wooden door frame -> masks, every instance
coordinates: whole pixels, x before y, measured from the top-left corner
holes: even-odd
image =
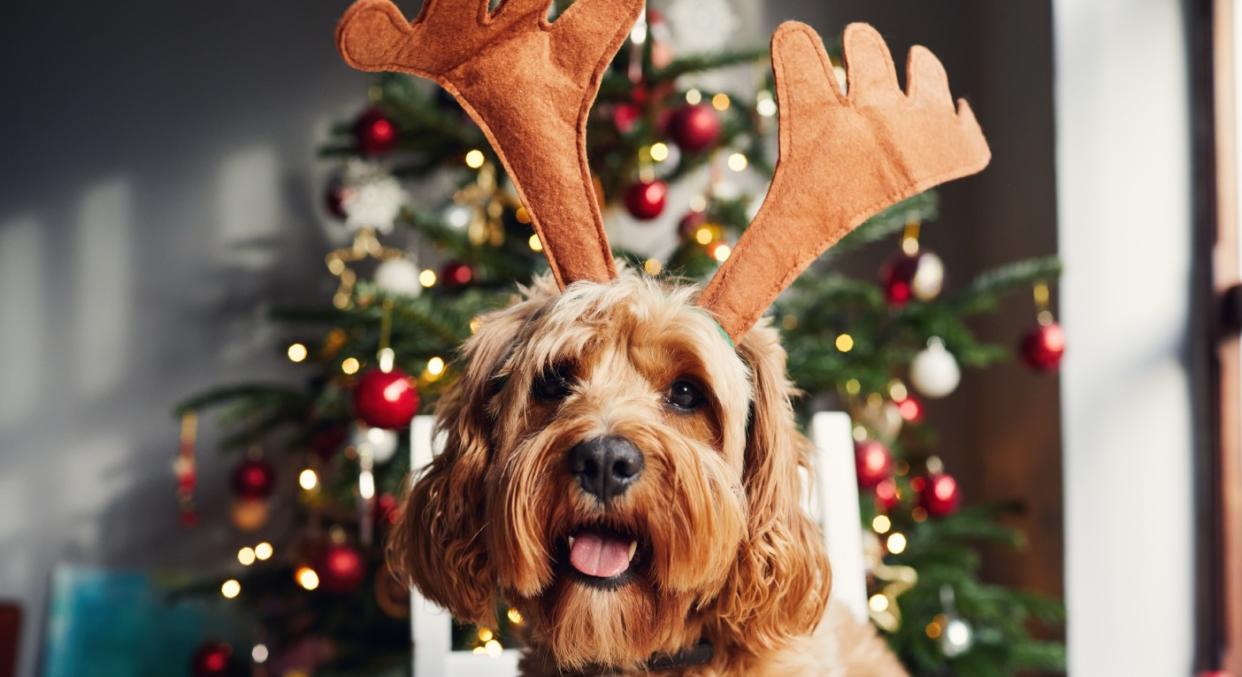
[[[1237,0],[1193,0],[1187,4],[1194,123],[1194,183],[1196,240],[1199,260],[1207,262],[1207,270],[1195,278],[1196,293],[1206,300],[1207,378],[1210,423],[1206,458],[1200,459],[1198,476],[1200,492],[1197,579],[1197,668],[1204,672],[1221,671],[1232,677],[1242,677],[1242,339],[1242,285],[1239,277],[1238,154],[1235,49],[1242,48],[1233,26]]]

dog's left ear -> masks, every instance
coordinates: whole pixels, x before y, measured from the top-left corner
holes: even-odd
[[[437,406],[437,428],[446,434],[445,446],[411,487],[388,543],[390,565],[396,574],[417,586],[428,599],[448,609],[456,618],[482,625],[495,624],[496,573],[481,534],[486,523],[484,477],[490,458],[492,420],[489,408],[497,369],[510,350],[518,332],[537,303],[527,300],[483,317],[478,332],[465,343],[462,353],[462,375],[444,394]]]
[[[753,399],[745,458],[744,483],[749,508],[747,540],[742,544],[736,565],[718,601],[721,620],[734,635],[744,637],[750,647],[777,648],[790,637],[810,633],[821,620],[827,603],[831,577],[827,555],[818,529],[800,505],[801,483],[799,468],[809,464],[809,442],[798,432],[790,399],[793,389],[786,375],[786,355],[777,332],[764,322],[743,336],[737,350],[752,372]]]

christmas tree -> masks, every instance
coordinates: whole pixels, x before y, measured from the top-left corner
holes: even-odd
[[[433,412],[438,396],[455,377],[454,354],[482,312],[506,305],[515,288],[547,269],[530,219],[483,135],[450,97],[404,76],[377,77],[360,114],[335,128],[321,154],[340,169],[326,188],[324,206],[350,240],[324,259],[336,288],[322,308],[279,308],[273,315],[296,339],[281,347],[305,376],[296,384],[244,383],[212,389],[178,405],[183,441],[176,466],[183,518],[194,523],[194,439],[200,413],[216,410],[225,451],[239,454],[233,477],[233,525],[256,541],[236,552],[239,567],[180,593],[221,595],[244,605],[256,638],[250,661],[272,664],[272,673],[356,674],[405,669],[410,653],[406,591],[385,570],[383,544],[408,473],[408,424],[416,412]],[[937,195],[925,192],[872,218],[833,249],[832,258],[861,247],[900,247],[876,280],[844,277],[825,259],[793,286],[775,309],[805,412],[828,401],[852,414],[868,548],[871,617],[913,673],[983,675],[1064,670],[1063,646],[1034,638],[1035,623],[1053,631],[1063,620],[1059,602],[981,582],[979,546],[990,541],[1020,546],[1022,535],[1000,524],[1005,505],[962,505],[955,479],[936,455],[935,435],[922,424],[923,399],[950,396],[964,367],[980,369],[1010,356],[1007,349],[976,337],[966,320],[993,309],[1013,292],[1035,290],[1035,323],[1019,349],[1033,368],[1055,370],[1065,343],[1048,307],[1048,284],[1060,271],[1055,259],[1022,260],[988,272],[960,288],[944,289],[944,264],[919,246],[919,228],[937,218]],[[612,241],[636,243],[616,255],[647,275],[693,280],[706,277],[723,261],[762,200],[762,185],[773,169],[776,98],[769,78],[744,89],[702,76],[729,66],[769,73],[762,49],[677,55],[668,20],[652,9],[639,22],[602,83],[587,134],[596,190],[612,227],[638,234]],[[518,640],[522,618],[509,609],[498,628],[457,628],[457,648],[489,653]],[[193,660],[194,674],[227,674],[244,668],[241,650],[207,641]],[[293,521],[278,537],[265,528],[273,509]],[[296,500],[281,503],[277,485],[297,481]]]

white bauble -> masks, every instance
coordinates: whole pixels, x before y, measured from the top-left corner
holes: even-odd
[[[343,179],[344,188],[342,192],[341,209],[346,214],[345,225],[349,230],[354,231],[364,228],[370,228],[383,234],[392,231],[393,224],[409,197],[398,180],[379,165],[360,160],[351,160],[347,165]]]
[[[951,615],[947,619],[942,630],[940,641],[941,649],[944,655],[949,658],[954,658],[970,650],[973,646],[973,629],[968,622],[957,616]]]
[[[929,340],[926,348],[915,356],[910,365],[910,382],[922,395],[933,399],[947,396],[955,390],[961,379],[960,368],[952,354],[946,349],[941,339],[934,337]]]
[[[398,447],[399,438],[397,431],[360,425],[354,429],[352,444],[360,452],[369,451],[374,463],[382,464],[392,459]]]
[[[945,276],[945,270],[943,262],[937,255],[931,252],[923,252],[919,257],[915,273],[911,281],[911,290],[914,296],[924,301],[932,300],[939,295],[943,287]]]
[[[409,259],[403,257],[384,260],[376,269],[374,275],[374,282],[379,289],[386,292],[414,297],[418,297],[422,290],[422,286],[419,280],[420,270],[416,264]]]
[[[474,218],[474,211],[468,206],[454,203],[444,210],[443,216],[443,220],[451,227],[458,230],[464,230]]]

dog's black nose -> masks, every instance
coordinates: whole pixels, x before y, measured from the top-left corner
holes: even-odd
[[[570,471],[578,480],[583,490],[606,503],[626,490],[640,475],[644,466],[643,456],[634,444],[625,438],[617,436],[604,436],[579,443],[569,451]]]

